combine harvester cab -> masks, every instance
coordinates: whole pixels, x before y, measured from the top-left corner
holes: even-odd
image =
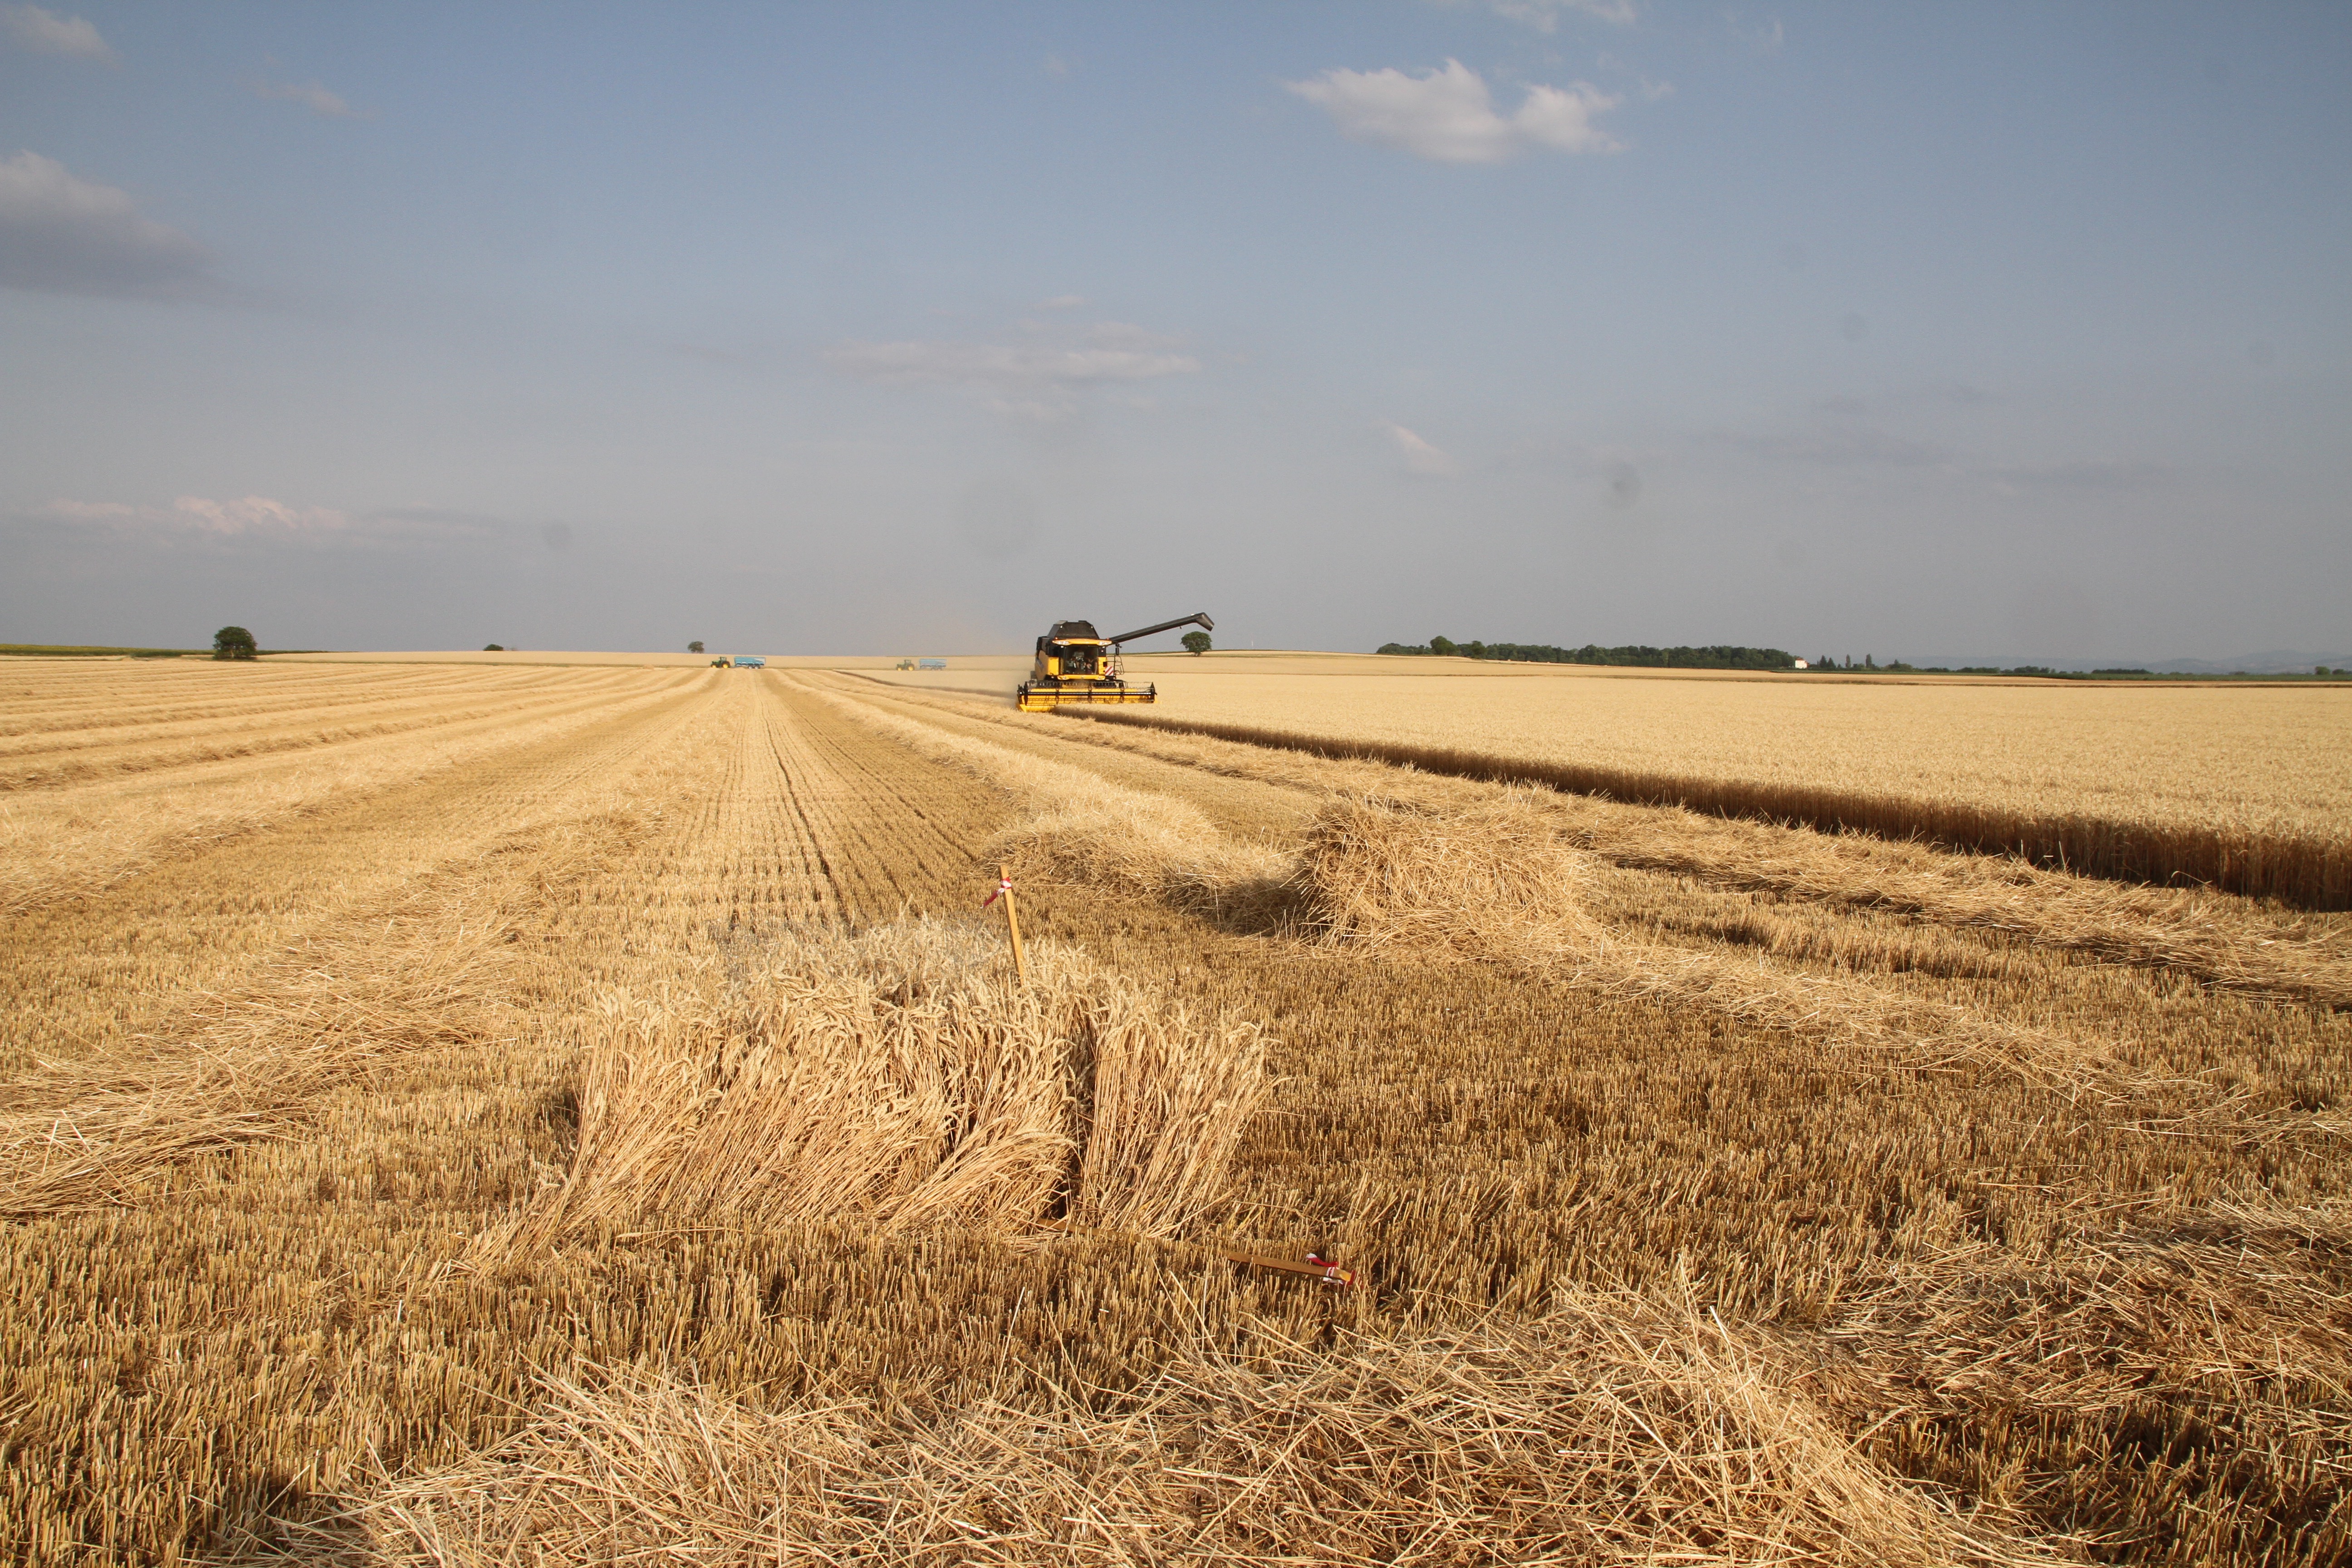
[[[1057,621],[1049,633],[1038,638],[1032,677],[1018,688],[1017,707],[1024,711],[1049,711],[1069,703],[1156,703],[1156,686],[1132,687],[1122,679],[1119,661],[1123,643],[1192,624],[1212,631],[1214,624],[1205,612],[1104,639],[1089,621]]]

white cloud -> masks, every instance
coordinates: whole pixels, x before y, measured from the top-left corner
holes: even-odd
[[[326,508],[299,508],[268,498],[251,495],[225,501],[192,496],[177,497],[170,508],[59,499],[47,509],[51,515],[72,521],[102,523],[159,525],[218,536],[310,534],[348,529],[352,521],[342,512]]]
[[[1290,90],[1327,111],[1343,134],[1352,139],[1394,148],[1433,161],[1467,163],[1501,162],[1538,147],[1571,153],[1619,152],[1622,143],[1592,123],[1592,119],[1622,101],[1580,81],[1563,89],[1542,85],[1530,86],[1519,109],[1507,119],[1496,110],[1486,82],[1475,71],[1450,58],[1443,68],[1416,76],[1391,68],[1365,73],[1335,68],[1310,80],[1285,83]]]
[[[315,80],[306,85],[258,83],[251,89],[260,98],[296,102],[307,107],[316,115],[322,117],[357,118],[357,112],[341,97]]]
[[[175,228],[140,216],[128,192],[79,179],[53,160],[28,151],[0,162],[0,285],[43,291],[108,296],[165,297],[198,292],[208,284],[209,254],[200,243]]]
[[[986,406],[1000,412],[1043,419],[1062,418],[1076,409],[1075,395],[1094,389],[1200,372],[1198,358],[1175,351],[1179,342],[1125,323],[1100,322],[1074,342],[1013,344],[939,340],[842,343],[824,351],[825,363],[843,374],[887,384],[933,384],[958,387],[980,394]]]
[[[348,526],[349,519],[341,511],[321,508],[296,508],[258,495],[224,501],[183,496],[174,500],[172,510],[173,517],[186,520],[190,525],[217,533],[231,534],[267,531],[308,531],[341,529]]]
[[[1407,472],[1417,476],[1437,478],[1451,477],[1458,472],[1458,465],[1453,458],[1413,431],[1399,424],[1388,423],[1383,427],[1402,457]]]
[[[17,47],[37,52],[51,53],[112,63],[115,56],[92,24],[80,16],[62,17],[36,5],[0,5],[0,27]]]

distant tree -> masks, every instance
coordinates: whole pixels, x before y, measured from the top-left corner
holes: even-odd
[[[1433,655],[1446,657],[1455,656],[1462,650],[1450,639],[1442,636],[1433,637],[1428,646]]]
[[[1194,629],[1185,634],[1181,640],[1182,646],[1190,652],[1196,656],[1202,655],[1211,650],[1213,644],[1209,633]]]
[[[483,651],[506,651],[502,646],[494,642],[485,645]]]
[[[257,646],[254,634],[242,626],[227,626],[216,632],[214,641],[213,657],[216,659],[254,659],[257,653]]]
[[[701,654],[706,651],[704,643],[698,639],[688,643],[688,652],[694,654]]]

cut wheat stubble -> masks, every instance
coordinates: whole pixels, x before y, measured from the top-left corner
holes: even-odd
[[[1618,938],[1583,903],[1592,866],[1544,792],[1528,787],[1446,805],[1358,791],[1328,794],[1292,849],[1239,841],[1223,834],[1188,802],[1115,785],[1093,773],[944,730],[835,692],[819,694],[858,720],[992,780],[1043,808],[991,846],[1026,868],[1183,908],[1239,930],[1297,938],[1329,950],[1386,960],[1486,961],[1543,973],[1584,988],[1661,1004],[1703,1007],[1741,1026],[1782,1029],[1857,1053],[1857,1067],[1997,1071],[2108,1096],[2133,1092],[2133,1075],[2116,1064],[2114,1047],[1980,1019],[1965,1009],[1904,995],[1849,976],[1783,973],[1724,955]]]
[[[1192,1343],[1131,1394],[1068,1387],[1049,1377],[928,1415],[846,1387],[817,1390],[778,1409],[658,1367],[592,1368],[542,1381],[544,1412],[506,1446],[448,1470],[404,1480],[303,1538],[352,1563],[608,1563],[647,1554],[729,1565],[883,1554],[905,1563],[1012,1564],[1155,1562],[1440,1564],[1560,1563],[2020,1564],[2063,1562],[2060,1552],[1874,1468],[1756,1351],[1683,1303],[1572,1295],[1541,1321],[1312,1342],[1270,1329],[1249,1352]]]
[[[426,915],[391,943],[348,938],[308,944],[236,993],[200,999],[172,1037],[143,1038],[131,1049],[53,1067],[9,1086],[0,1100],[0,1214],[14,1218],[133,1201],[137,1189],[159,1172],[189,1158],[294,1135],[310,1122],[321,1094],[393,1057],[451,1042],[488,1037],[512,969],[497,920],[455,907]]]

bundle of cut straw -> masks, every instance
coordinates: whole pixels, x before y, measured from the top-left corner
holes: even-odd
[[[777,963],[724,1012],[703,1013],[614,994],[583,1042],[579,1144],[567,1182],[523,1227],[529,1237],[719,1215],[762,1227],[852,1215],[892,1230],[943,1223],[1019,1228],[1051,1216],[1079,1227],[1169,1235],[1216,1201],[1235,1145],[1262,1093],[1264,1046],[1255,1026],[1221,1019],[1198,1026],[1175,1002],[1104,973],[1050,942],[1032,947],[1032,982],[1024,987],[1005,972],[994,944],[965,928],[918,920],[854,937],[822,928],[791,937]]]
[[[1517,794],[1490,804],[1446,813],[1372,795],[1341,795],[1326,805],[1309,829],[1293,879],[1306,931],[1321,942],[1367,952],[1409,949],[1418,953],[1540,964],[1600,948],[1602,930],[1579,899],[1587,868],[1583,857],[1558,833],[1555,816]]]

